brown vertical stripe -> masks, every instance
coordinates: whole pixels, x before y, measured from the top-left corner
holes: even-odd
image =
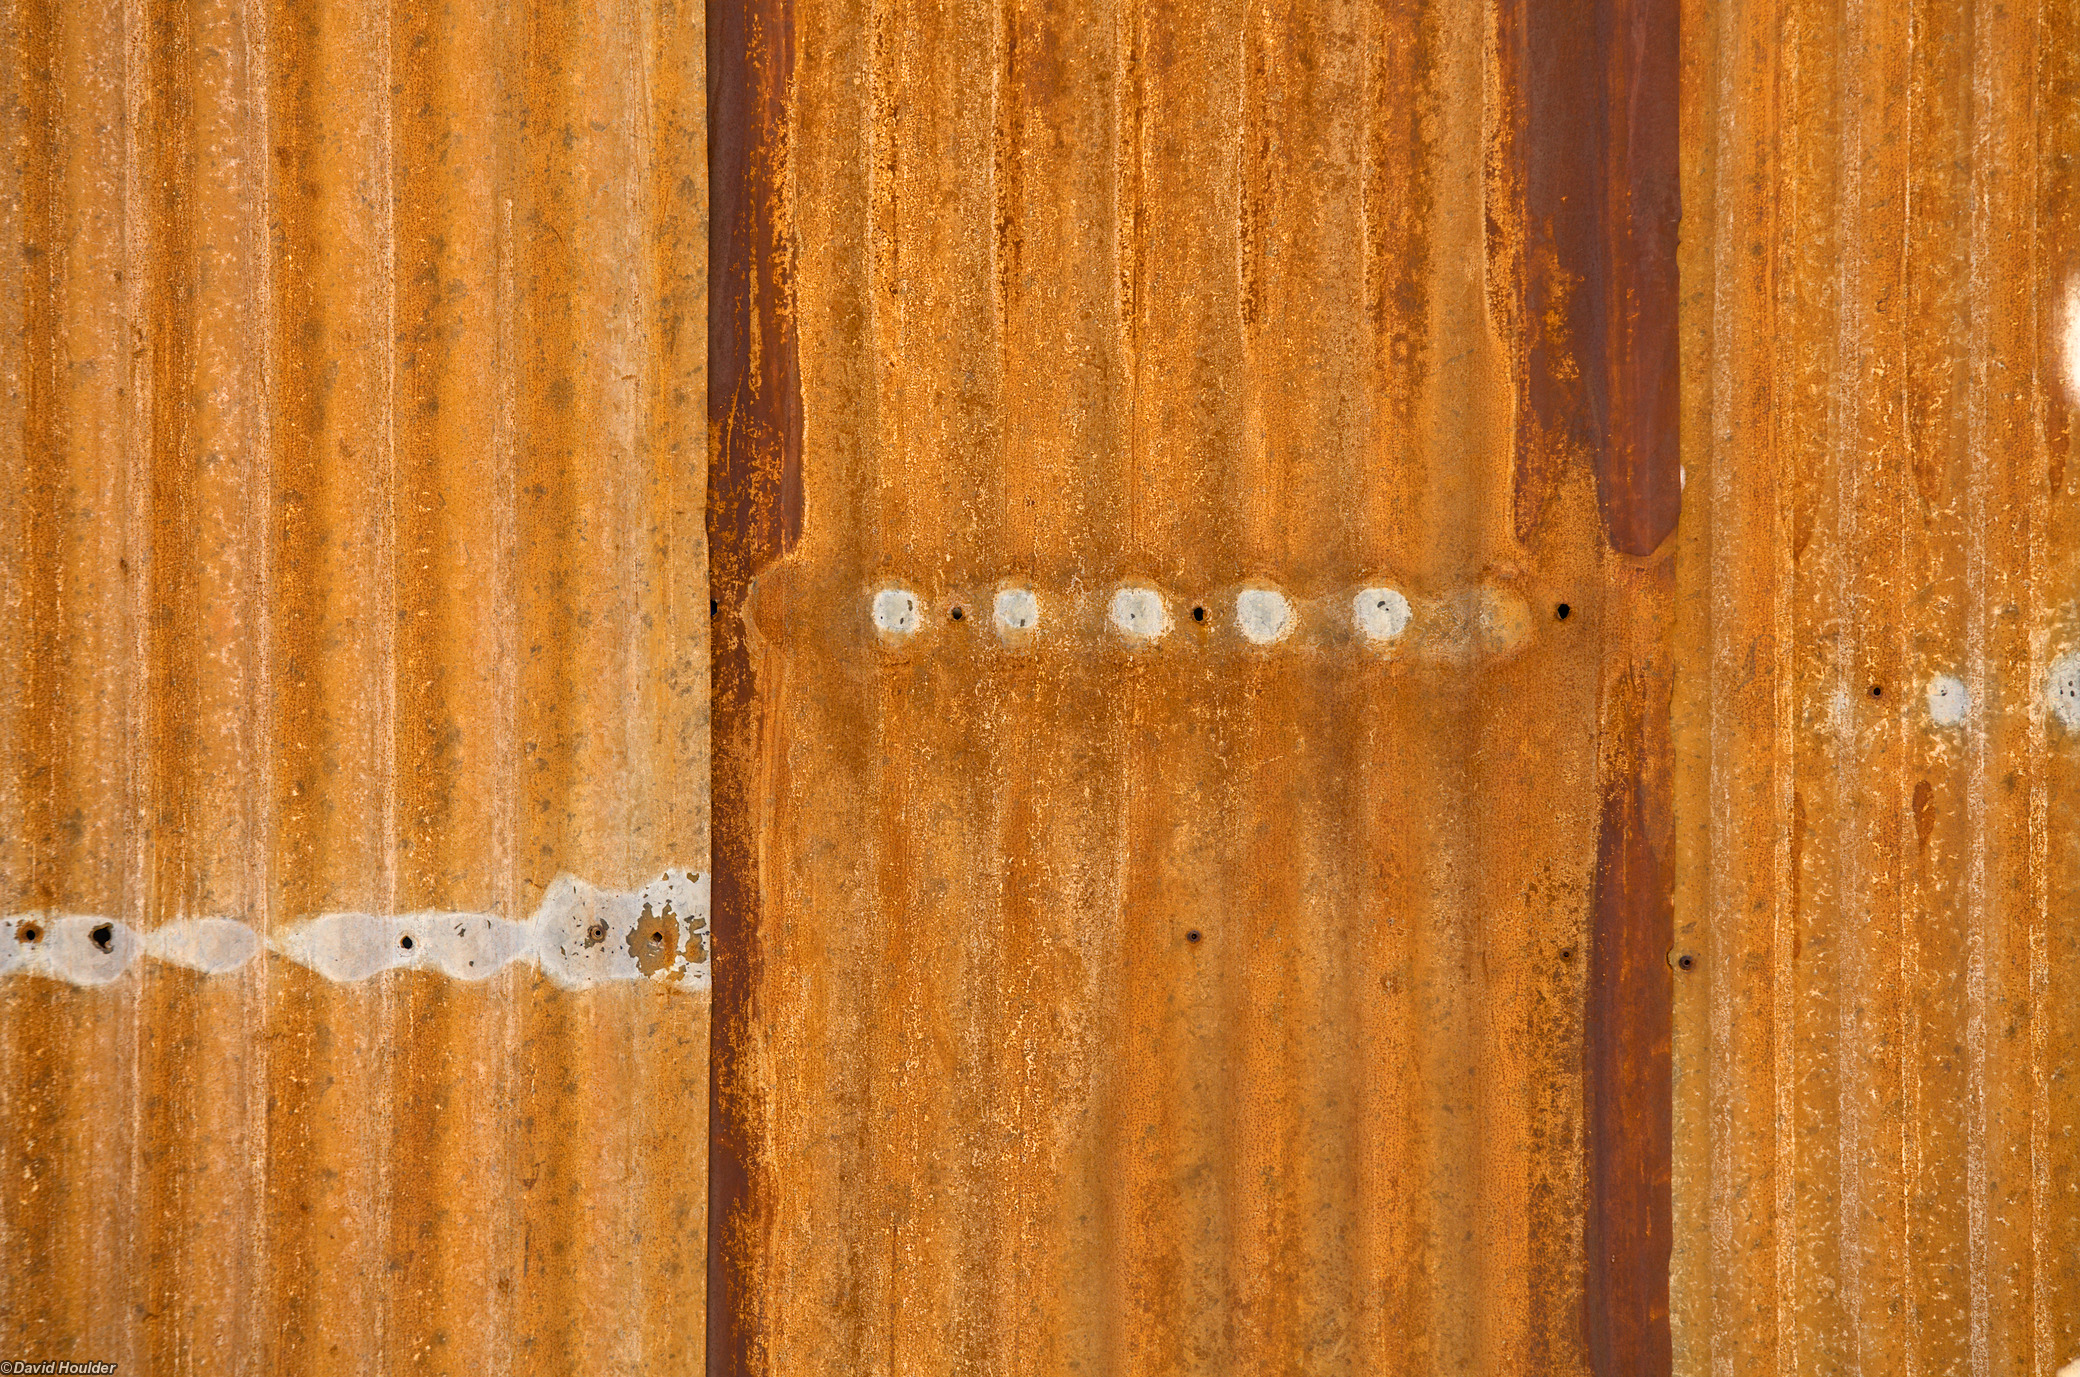
[[[1527,539],[1563,469],[1584,456],[1593,463],[1610,547],[1626,555],[1650,555],[1674,529],[1680,504],[1677,296],[1679,6],[1672,0],[1563,0],[1504,7],[1504,46],[1523,193],[1523,404],[1519,420],[1517,530]]]
[[[1522,405],[1519,413],[1515,527],[1520,539],[1535,539],[1549,501],[1583,457],[1592,465],[1609,550],[1600,744],[1602,811],[1592,912],[1584,1026],[1586,1213],[1585,1335],[1592,1371],[1608,1374],[1666,1374],[1673,1363],[1668,1299],[1671,1244],[1671,992],[1668,954],[1673,928],[1673,827],[1670,779],[1668,616],[1674,585],[1667,542],[1680,510],[1677,291],[1679,6],[1671,0],[1569,0],[1506,7],[1503,47],[1514,125],[1508,132],[1521,175]],[[1626,564],[1661,552],[1645,570]]]
[[[1585,1114],[1588,1191],[1586,1218],[1586,1342],[1594,1374],[1666,1374],[1672,1366],[1668,1269],[1671,1250],[1671,1000],[1669,948],[1673,924],[1672,807],[1669,760],[1669,675],[1665,656],[1628,657],[1619,638],[1628,625],[1658,634],[1653,608],[1672,592],[1672,571],[1666,565],[1621,579],[1610,613],[1602,724],[1603,790],[1584,1023]]]
[[[719,0],[709,12],[710,261],[709,360],[710,473],[707,509],[711,598],[718,614],[711,630],[713,1024],[710,1038],[708,1370],[733,1374],[763,1370],[755,1345],[767,1205],[752,1157],[761,1132],[762,1090],[750,1051],[761,958],[754,780],[762,723],[750,636],[748,596],[759,571],[790,548],[802,529],[801,414],[782,205],[785,107],[794,61],[792,0]]]

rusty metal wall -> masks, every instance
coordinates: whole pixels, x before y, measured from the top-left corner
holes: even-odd
[[[45,963],[0,980],[0,1358],[119,1361],[122,1372],[686,1372],[702,1366],[707,995],[644,978],[569,989],[527,960],[482,979],[433,969],[438,922],[420,932],[423,967],[337,981],[287,955],[325,912],[355,931],[453,914],[509,936],[550,901],[559,874],[616,892],[706,869],[704,13],[680,2],[421,4],[9,0],[0,10],[0,901],[8,964]],[[166,957],[197,932],[265,955],[211,975]],[[98,986],[50,976],[93,974],[95,931],[121,968]]]
[[[1710,0],[1457,0],[1412,4],[773,0],[592,6],[7,0],[0,32],[0,1357],[116,1360],[126,1372],[2051,1372],[2080,1354],[2079,855],[2080,626],[2070,455],[2080,54],[2069,8]],[[715,708],[715,1077],[705,987],[624,932],[560,965],[539,934],[691,885],[709,849],[709,704]],[[419,927],[438,914],[518,942],[485,978]]]
[[[1696,964],[1677,984],[1674,1318],[1679,1371],[2051,1374],[2080,1356],[2080,891],[2080,752],[2057,689],[2062,658],[2080,643],[2072,315],[2080,226],[2072,159],[2080,143],[2080,46],[2072,6],[1712,0],[1685,13],[1685,516],[1677,708],[1678,948]]]
[[[717,86],[716,238],[745,260],[711,340],[719,455],[709,517],[716,583],[716,1087],[710,1353],[722,1373],[1655,1371],[1667,1358],[1668,658],[1675,520],[1675,9],[1658,5],[986,4],[968,0],[764,0],[727,8],[751,55]],[[1262,644],[1240,622],[1241,596],[1278,592],[1290,621]],[[1122,628],[1113,599],[1137,588],[1160,600],[1153,638]],[[1388,594],[1407,600],[1407,625],[1367,629]]]

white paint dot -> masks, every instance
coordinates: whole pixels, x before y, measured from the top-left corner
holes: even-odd
[[[1354,618],[1363,635],[1374,640],[1387,640],[1397,636],[1407,627],[1412,615],[1409,603],[1402,593],[1390,586],[1362,589],[1353,600]]]
[[[1260,589],[1245,589],[1238,594],[1236,601],[1237,624],[1247,639],[1257,644],[1268,644],[1279,640],[1289,631],[1292,618],[1289,604],[1282,594],[1274,590]]]
[[[2080,732],[2080,651],[2065,654],[2050,665],[2045,691],[2048,705],[2052,713],[2067,730]]]
[[[1012,635],[1033,630],[1038,626],[1039,612],[1037,600],[1033,592],[1027,589],[1003,589],[994,596],[994,620],[1000,634]]]
[[[1109,618],[1121,632],[1136,640],[1151,640],[1161,635],[1168,627],[1168,616],[1160,595],[1153,589],[1134,587],[1122,587],[1115,592],[1109,605]]]
[[[1955,726],[1965,721],[1970,709],[1970,692],[1961,680],[1951,675],[1936,675],[1930,679],[1926,691],[1928,710],[1933,722],[1941,726]]]
[[[889,587],[877,592],[872,603],[872,618],[876,627],[884,633],[896,636],[906,636],[916,631],[919,620],[917,598],[909,591],[899,587]]]

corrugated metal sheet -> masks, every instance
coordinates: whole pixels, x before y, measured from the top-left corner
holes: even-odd
[[[1679,940],[1703,978],[1678,981],[1675,1316],[1681,1369],[1698,1372],[2050,1373],[2080,1355],[2080,1036],[2076,738],[2046,707],[2050,667],[2080,641],[2071,385],[2059,352],[2080,241],[2072,157],[2080,142],[2080,47],[2070,6],[1712,2],[1686,12],[1687,492],[1678,749],[1682,843]]]
[[[719,1372],[1391,1372],[1650,1371],[1667,1363],[1668,656],[1675,506],[1675,11],[1669,6],[987,5],[802,0],[745,7],[749,60],[717,86],[716,223],[747,263],[712,342],[719,444],[710,534],[716,580],[717,1098],[711,1344]],[[1283,595],[1288,633],[1259,645],[1238,618],[1245,591]],[[1121,589],[1148,589],[1161,637],[1126,635],[1109,611]],[[1397,637],[1367,635],[1368,589],[1404,596],[1414,615]],[[1031,595],[1036,626],[1000,620],[1004,594]]]
[[[2080,641],[2067,391],[2080,51],[2067,10],[1727,0],[1432,4],[727,0],[705,17],[669,1],[433,7],[15,0],[0,7],[0,665],[0,1358],[103,1359],[133,1371],[1300,1372],[2051,1372],[2080,1353],[2074,742],[2050,691]],[[714,706],[714,1077],[705,991],[630,925],[705,864]],[[671,941],[697,961],[693,901]]]
[[[64,912],[107,920],[119,946],[209,916],[274,936],[322,912],[457,912],[526,920],[562,872],[617,891],[705,862],[704,355],[704,15],[679,3],[412,6],[23,1],[0,6],[0,549],[0,894],[17,949],[58,940]],[[670,1371],[701,1366],[707,997],[646,979],[568,991],[523,962],[480,982],[422,968],[339,984],[276,955],[212,976],[142,955],[105,986],[19,976],[0,985],[0,1358],[120,1361],[122,1371]]]

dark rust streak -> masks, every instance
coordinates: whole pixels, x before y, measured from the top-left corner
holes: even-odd
[[[1621,555],[1648,556],[1674,531],[1680,506],[1677,233],[1680,210],[1678,129],[1679,7],[1675,0],[1521,0],[1506,13],[1505,61],[1509,64],[1523,192],[1523,324],[1526,336],[1517,472],[1518,533],[1527,534],[1560,466],[1579,453],[1592,458],[1608,543]]]
[[[764,1370],[758,1331],[769,1202],[756,1162],[763,1121],[763,1096],[749,1065],[762,956],[755,783],[763,725],[745,619],[747,594],[759,572],[792,548],[802,526],[801,415],[782,191],[786,142],[786,100],[794,59],[792,0],[712,0],[707,12],[710,152],[709,486],[706,516],[712,596],[719,606],[711,646],[713,1024],[711,1032],[707,1368],[711,1374],[747,1374]]]
[[[1584,1027],[1585,1116],[1588,1187],[1586,1220],[1585,1334],[1591,1371],[1602,1376],[1649,1377],[1672,1371],[1668,1273],[1672,1246],[1671,975],[1668,962],[1673,923],[1672,810],[1666,676],[1650,672],[1618,692],[1647,700],[1625,716],[1616,750],[1633,764],[1606,773],[1599,838]]]
[[[1593,463],[1604,533],[1615,555],[1639,558],[1660,551],[1677,524],[1680,506],[1677,300],[1679,7],[1675,0],[1520,0],[1503,11],[1513,115],[1512,150],[1522,175],[1522,378],[1516,499],[1518,534],[1531,540],[1563,470],[1584,455]],[[1672,595],[1666,557],[1654,569],[1610,571],[1602,718],[1602,805],[1584,1025],[1584,1100],[1587,1184],[1584,1339],[1592,1372],[1666,1375],[1672,1369],[1668,1271],[1671,1248],[1672,809],[1668,671],[1665,610]]]

